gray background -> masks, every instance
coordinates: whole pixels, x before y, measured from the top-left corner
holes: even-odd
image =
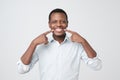
[[[69,19],[69,29],[70,29],[79,33],[85,38],[86,38],[93,47],[97,52],[102,60],[103,64],[103,66],[102,70],[98,71],[93,71],[89,68],[82,62],[81,67],[81,71],[80,76],[81,80],[120,80],[120,75],[119,77],[120,72],[119,67],[120,69],[120,50],[120,38],[119,33],[120,35],[120,28],[119,30],[120,24],[120,1],[118,0],[42,0],[0,0],[0,80],[39,80],[38,62],[35,66],[29,73],[22,75],[17,72],[17,67],[16,63],[20,57],[24,52],[27,48],[32,40],[40,34],[45,31],[49,30],[48,25],[48,15],[51,10],[58,7],[58,8],[62,8],[68,13]]]

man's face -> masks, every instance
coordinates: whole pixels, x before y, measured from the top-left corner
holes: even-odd
[[[68,23],[66,19],[66,17],[64,13],[52,13],[49,23],[49,27],[50,27],[52,31],[53,29],[53,34],[57,36],[61,36],[65,34],[65,33],[64,29],[66,29],[68,25]]]

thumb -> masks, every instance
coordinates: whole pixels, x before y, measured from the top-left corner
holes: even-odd
[[[73,31],[66,29],[64,30],[67,32],[73,34],[75,32]]]
[[[47,37],[44,44],[47,45],[49,42]]]
[[[72,42],[74,42],[73,38],[73,34],[70,38]]]

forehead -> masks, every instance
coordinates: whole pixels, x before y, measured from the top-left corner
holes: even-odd
[[[50,19],[66,19],[66,15],[64,13],[60,13],[56,12],[57,13],[52,13],[50,17],[52,18]]]

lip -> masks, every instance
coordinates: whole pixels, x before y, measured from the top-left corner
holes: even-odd
[[[57,32],[61,32],[65,30],[61,28],[60,28],[56,28],[55,31]]]

